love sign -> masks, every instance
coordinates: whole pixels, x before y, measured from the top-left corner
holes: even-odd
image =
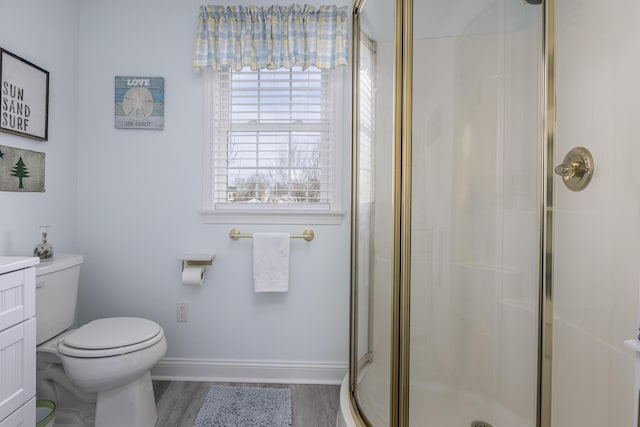
[[[164,79],[160,77],[115,76],[115,128],[124,129],[154,129],[159,130],[163,129],[164,121]]]

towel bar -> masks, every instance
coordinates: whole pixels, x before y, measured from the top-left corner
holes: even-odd
[[[232,228],[229,232],[229,237],[233,240],[238,240],[241,238],[252,238],[254,234],[242,234],[240,230],[236,228]],[[289,236],[292,238],[301,238],[307,241],[312,241],[316,235],[312,229],[305,229],[302,234],[298,235],[293,234]]]

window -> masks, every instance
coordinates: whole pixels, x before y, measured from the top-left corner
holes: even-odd
[[[375,162],[375,136],[376,80],[375,68],[377,43],[361,32],[359,50],[359,71],[358,92],[359,96],[358,111],[359,162],[359,202],[370,204],[374,202],[374,186],[373,173]]]
[[[342,83],[345,73],[342,67],[328,71],[309,68],[294,67],[289,69],[251,71],[247,68],[240,70],[206,71],[205,82],[206,113],[205,120],[205,163],[204,208],[202,212],[205,222],[234,222],[339,223],[342,217],[341,207],[342,189],[340,178],[342,141],[344,136],[342,113],[343,97]]]

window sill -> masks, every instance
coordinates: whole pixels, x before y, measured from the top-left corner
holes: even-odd
[[[346,212],[340,211],[326,211],[297,209],[297,210],[254,209],[250,210],[238,210],[222,209],[218,210],[210,209],[200,209],[200,215],[204,223],[213,224],[275,224],[340,225]]]

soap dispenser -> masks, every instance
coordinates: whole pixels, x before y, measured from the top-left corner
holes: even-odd
[[[51,260],[53,256],[53,247],[47,241],[47,237],[49,225],[41,225],[40,228],[42,241],[34,248],[34,256],[39,257],[41,261]]]

